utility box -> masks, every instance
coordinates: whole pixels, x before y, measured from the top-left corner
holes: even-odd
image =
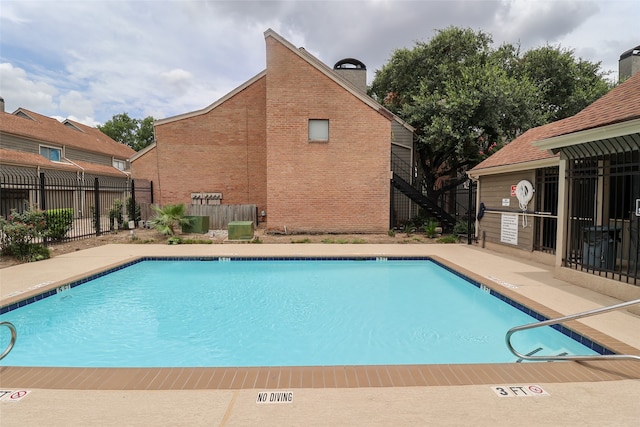
[[[204,234],[208,233],[209,229],[209,216],[185,216],[186,219],[189,219],[190,223],[182,226],[182,232],[186,234],[191,234],[189,233],[198,234]]]
[[[254,236],[254,221],[233,221],[228,223],[228,240],[252,240]]]

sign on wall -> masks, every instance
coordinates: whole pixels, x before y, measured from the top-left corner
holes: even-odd
[[[500,242],[509,244],[516,245],[518,244],[518,214],[501,214],[501,225]]]

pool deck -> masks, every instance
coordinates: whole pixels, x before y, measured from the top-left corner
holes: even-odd
[[[423,365],[416,366],[241,369],[213,369],[115,370],[0,367],[0,390],[30,390],[24,399],[13,403],[0,397],[0,426],[138,425],[223,425],[227,426],[312,425],[467,425],[486,426],[523,424],[540,426],[575,425],[637,425],[640,421],[640,361],[603,361],[599,362],[526,363],[507,365]],[[0,270],[0,301],[2,305],[143,256],[209,256],[235,257],[289,256],[312,257],[337,256],[432,256],[444,263],[454,265],[474,279],[545,314],[565,315],[613,304],[620,301],[553,278],[551,267],[466,245],[409,244],[405,245],[335,244],[219,244],[215,245],[109,245],[59,256],[33,264],[24,264]],[[569,326],[616,350],[640,354],[640,317],[624,310],[572,322]],[[492,386],[517,386],[539,385],[548,395],[533,397],[498,397]],[[258,393],[264,391],[292,391],[293,403],[257,403]]]

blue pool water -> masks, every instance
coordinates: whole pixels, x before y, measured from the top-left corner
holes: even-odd
[[[15,323],[19,337],[12,352],[2,361],[2,365],[25,366],[122,367],[277,366],[484,363],[500,363],[517,361],[505,346],[505,333],[513,326],[534,322],[533,318],[429,260],[399,260],[377,261],[348,260],[330,261],[189,261],[143,261],[4,314],[0,318]],[[514,346],[524,353],[539,348],[544,349],[537,354],[596,354],[591,350],[549,327],[513,335]],[[1,331],[0,348],[5,349],[9,335]]]

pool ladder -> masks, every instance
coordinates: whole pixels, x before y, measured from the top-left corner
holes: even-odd
[[[17,336],[16,328],[15,327],[12,323],[5,321],[1,322],[0,321],[0,326],[6,326],[10,329],[11,333],[11,340],[7,348],[0,355],[0,360],[2,360],[12,349],[14,347]]]
[[[522,325],[511,328],[507,333],[505,338],[507,346],[512,353],[520,359],[524,360],[541,361],[566,361],[570,360],[575,361],[595,360],[618,359],[629,359],[640,360],[640,355],[612,354],[614,355],[567,355],[533,356],[532,353],[526,354],[522,354],[515,350],[511,342],[511,336],[515,333],[519,331],[540,327],[558,324],[571,320],[592,316],[621,309],[636,304],[640,304],[640,299],[630,301],[606,307],[595,309],[541,322]]]

